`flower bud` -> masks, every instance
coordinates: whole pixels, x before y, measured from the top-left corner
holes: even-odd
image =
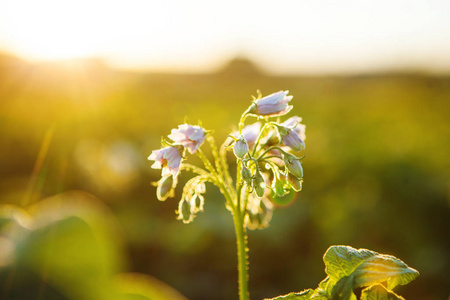
[[[165,201],[167,198],[175,196],[174,195],[174,189],[176,185],[176,178],[175,181],[172,174],[169,174],[159,180],[157,184],[157,189],[156,193],[157,195],[157,199],[161,201]]]
[[[290,173],[288,174],[288,178],[290,185],[294,191],[298,192],[302,190],[302,179],[299,179],[294,176]]]
[[[183,223],[187,224],[193,221],[193,220],[195,216],[192,212],[192,206],[190,202],[185,199],[182,199],[179,203],[178,210],[177,212],[179,216],[178,215],[178,219],[183,221]]]
[[[247,142],[243,135],[241,135],[237,141],[236,141],[234,146],[233,149],[235,155],[239,158],[243,158],[247,153],[249,149]]]
[[[255,176],[254,174],[252,182],[254,190],[256,194],[259,198],[263,197],[265,192],[265,183],[264,178],[260,172],[258,171],[256,171]]]
[[[192,209],[193,213],[201,212],[203,211],[204,203],[204,197],[200,194],[195,193],[192,197],[191,200]]]
[[[291,174],[297,178],[303,178],[303,169],[301,164],[298,159],[294,156],[286,153],[284,156],[284,161],[286,166]]]
[[[264,116],[278,116],[287,114],[293,107],[288,104],[293,97],[294,96],[288,96],[288,91],[279,91],[255,101],[252,105],[249,110],[250,113],[259,115]]]
[[[287,129],[287,134],[282,134],[281,132],[282,141],[284,145],[289,147],[293,150],[296,151],[300,151],[304,150],[305,146],[304,142],[298,135],[295,131],[291,129]]]
[[[244,181],[249,185],[253,184],[252,183],[252,175],[250,169],[247,168],[243,162],[241,169],[241,176]]]

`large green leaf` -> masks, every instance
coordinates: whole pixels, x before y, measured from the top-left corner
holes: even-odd
[[[348,246],[331,246],[326,252],[323,259],[326,267],[325,271],[330,278],[337,281],[342,278],[346,276],[350,276],[356,268],[364,262],[364,260],[370,257],[376,256],[378,253],[369,250],[363,249],[358,250]]]
[[[398,295],[391,291],[388,291],[385,287],[380,284],[376,284],[362,291],[361,298],[361,300],[404,300],[404,298]]]
[[[332,281],[336,281],[336,283],[332,288],[331,299],[336,300],[352,300],[357,298],[352,291],[356,288],[373,285],[382,282],[387,282],[389,290],[400,284],[404,285],[416,278],[419,274],[417,271],[409,267],[402,261],[392,256],[380,254],[376,252],[364,249],[355,249],[348,246],[331,246],[324,255],[324,260],[326,267],[326,272]],[[328,283],[328,290],[331,288]]]
[[[332,289],[336,282],[330,279],[330,277],[326,277],[322,282],[320,282],[318,287],[315,291],[314,289],[314,293],[311,298],[311,299],[318,300],[327,300],[331,297],[331,293]]]
[[[314,292],[312,289],[308,289],[298,293],[291,293],[273,298],[267,298],[264,300],[310,300]]]
[[[419,275],[418,271],[407,266],[404,262],[393,256],[379,254],[379,255],[366,259],[353,273],[354,275],[354,281],[353,285],[356,287],[368,286],[380,282],[388,282],[388,289],[392,289],[398,285],[404,285],[412,281]]]

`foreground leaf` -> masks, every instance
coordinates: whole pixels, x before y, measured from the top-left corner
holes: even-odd
[[[298,293],[291,293],[273,298],[267,298],[264,300],[310,300],[312,295],[314,294],[314,291],[312,289],[308,289]]]
[[[398,285],[404,285],[415,279],[420,273],[416,270],[409,267],[401,260],[393,256],[381,254],[367,249],[360,249],[358,250],[348,246],[332,246],[326,252],[323,258],[326,267],[325,271],[328,276],[319,284],[318,288],[313,291],[307,290],[301,293],[292,293],[267,300],[353,300],[357,300],[354,290],[358,288],[370,286],[363,291],[361,300],[405,300],[390,290]],[[387,289],[380,283],[387,282]]]
[[[326,267],[326,272],[332,281],[336,281],[336,283],[332,288],[331,299],[336,300],[352,300],[357,298],[353,292],[355,288],[367,286],[387,281],[389,290],[400,284],[404,285],[415,279],[419,274],[417,271],[407,266],[405,263],[393,256],[385,255],[372,251],[364,249],[357,250],[348,246],[331,246],[324,255],[324,260]],[[330,290],[330,283],[326,289]]]
[[[380,284],[376,284],[362,291],[361,298],[361,300],[405,300],[403,297],[399,296],[393,292],[392,291],[388,291],[385,287]]]
[[[356,268],[363,263],[364,260],[370,257],[376,256],[378,253],[369,250],[363,249],[358,250],[348,246],[331,246],[326,252],[323,259],[326,267],[325,272],[333,279],[337,281],[343,277],[351,275]]]
[[[314,292],[314,293],[311,298],[315,300],[328,300],[331,296],[331,291],[336,282],[330,279],[330,277],[326,277],[322,282],[320,282],[318,287]]]
[[[418,271],[409,267],[402,261],[392,256],[379,254],[379,255],[369,258],[360,265],[354,272],[354,287],[368,286],[374,284],[382,282],[388,282],[388,289],[391,290],[398,285],[404,285],[412,281],[419,275]]]

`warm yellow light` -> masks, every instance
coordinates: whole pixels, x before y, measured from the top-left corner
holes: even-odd
[[[36,1],[17,0],[8,1],[5,5],[8,12],[7,33],[6,39],[9,47],[22,56],[35,60],[48,60],[92,56],[107,52],[114,40],[116,34],[125,31],[136,31],[137,20],[142,19],[144,11],[137,14],[133,11],[133,20],[126,18],[127,12],[133,10],[133,0],[128,5],[123,1],[93,1],[85,0],[71,1],[49,0]],[[115,41],[116,46],[121,43]]]
[[[405,8],[402,1],[381,0],[372,2],[349,0],[343,6],[332,0],[318,1],[298,1],[284,0],[276,2],[229,0],[220,4],[206,0],[185,1],[181,0],[0,0],[0,51],[12,52],[27,59],[36,60],[48,60],[90,56],[101,57],[114,66],[137,69],[173,70],[210,70],[236,54],[247,56],[262,63],[266,69],[273,71],[304,72],[356,72],[396,67],[411,66],[450,70],[449,40],[450,32],[450,20],[445,13],[450,7],[449,1],[436,1],[432,5],[419,0],[411,0],[411,5]]]

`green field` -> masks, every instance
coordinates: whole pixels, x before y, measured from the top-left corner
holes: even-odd
[[[96,60],[77,63],[32,65],[8,56],[0,56],[0,202],[26,208],[50,196],[71,190],[85,191],[99,199],[118,229],[112,247],[118,249],[116,255],[100,257],[114,270],[149,274],[168,284],[190,299],[235,299],[237,288],[235,243],[232,219],[226,211],[220,193],[210,185],[206,197],[205,210],[188,226],[176,220],[175,212],[181,192],[177,190],[175,199],[168,199],[163,205],[157,200],[152,182],[159,179],[160,171],[151,169],[147,158],[151,151],[160,147],[160,139],[186,120],[195,124],[200,120],[205,128],[214,130],[216,140],[221,141],[232,131],[258,89],[265,95],[281,90],[289,90],[293,96],[294,114],[301,116],[306,127],[306,156],[303,162],[305,176],[303,190],[289,207],[276,209],[269,229],[249,232],[250,256],[250,290],[253,299],[271,297],[315,286],[324,276],[322,255],[330,245],[348,244],[356,248],[366,248],[397,256],[421,273],[420,277],[398,292],[407,299],[445,299],[449,296],[450,240],[450,77],[408,73],[392,73],[346,77],[274,76],[263,73],[247,61],[235,60],[223,69],[211,74],[155,74],[112,70]],[[63,285],[77,289],[75,281],[55,283],[45,279],[45,266],[35,273],[21,272],[24,267],[13,264],[0,269],[0,291],[10,299],[70,299]],[[89,243],[72,244],[81,253],[88,252]]]

